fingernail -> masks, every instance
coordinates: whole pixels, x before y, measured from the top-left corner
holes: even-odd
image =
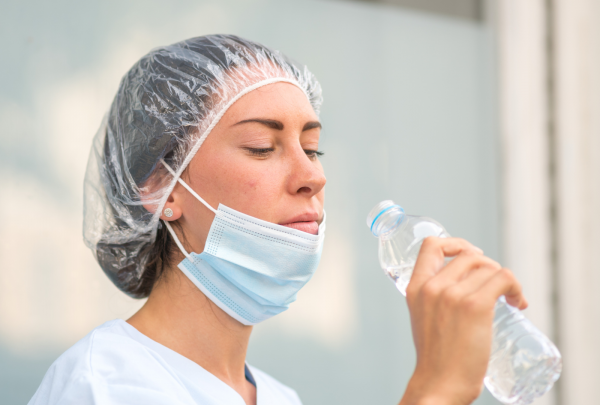
[[[481,254],[485,253],[484,252],[482,249],[476,246],[473,247],[477,250],[475,251],[477,251]]]

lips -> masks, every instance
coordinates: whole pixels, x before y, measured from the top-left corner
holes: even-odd
[[[317,222],[319,217],[317,213],[305,213],[295,217],[288,221],[278,224],[280,225],[288,227],[302,231],[310,234],[317,235],[319,226]]]
[[[316,235],[318,234],[318,229],[319,227],[317,222],[315,221],[300,221],[296,222],[293,222],[285,224],[280,224],[283,226],[289,227],[295,229],[311,234]]]

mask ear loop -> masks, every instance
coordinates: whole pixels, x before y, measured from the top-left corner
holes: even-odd
[[[189,254],[183,246],[177,236],[169,222],[163,220],[163,221],[174,240],[176,244],[185,257],[191,260],[191,258]],[[216,215],[220,214],[202,198],[186,183],[180,178],[176,180],[181,184],[195,197]],[[167,170],[176,178],[176,174],[170,166],[161,158],[160,161]]]
[[[215,209],[211,206],[202,198],[186,183],[180,178],[176,180],[182,185],[195,197],[202,203],[210,210],[217,215],[219,211]],[[161,158],[160,161],[171,174],[176,178],[176,174],[170,166]]]
[[[171,226],[168,221],[163,221],[163,222],[166,226],[169,232],[173,238],[176,244],[185,257],[191,260],[191,258],[189,254],[183,246],[179,240],[176,234]]]

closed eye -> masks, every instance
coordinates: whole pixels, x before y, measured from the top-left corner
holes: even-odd
[[[246,147],[245,150],[248,151],[251,155],[259,157],[267,157],[270,153],[274,151],[274,148],[254,148]]]
[[[314,159],[315,159],[324,155],[324,152],[316,150],[304,149],[304,151],[309,158]]]

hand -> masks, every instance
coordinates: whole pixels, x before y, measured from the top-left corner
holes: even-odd
[[[412,331],[417,354],[417,365],[400,405],[425,404],[464,405],[472,403],[481,392],[490,354],[495,303],[503,294],[511,305],[523,309],[527,307],[527,302],[523,296],[521,286],[510,270],[501,267],[498,263],[483,255],[482,251],[463,239],[430,237],[425,239],[420,251],[411,280],[407,288],[407,300],[411,317]],[[444,267],[445,257],[455,257]]]

